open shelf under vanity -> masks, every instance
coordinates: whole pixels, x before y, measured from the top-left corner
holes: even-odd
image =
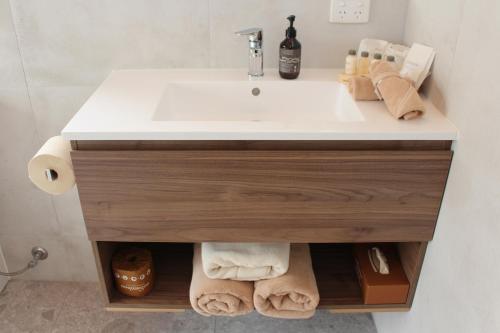
[[[146,243],[106,242],[100,241],[93,244],[98,263],[107,309],[115,311],[180,311],[191,308],[189,301],[189,288],[191,279],[193,247],[192,243]],[[345,243],[315,244],[310,244],[313,266],[320,295],[320,309],[328,309],[337,312],[407,311],[411,306],[427,242],[406,242],[397,244],[400,259],[410,284],[410,289],[406,303],[400,304],[385,304],[367,305],[363,303],[363,296],[356,272],[352,244]],[[132,297],[123,295],[115,289],[111,268],[111,257],[119,247],[131,245],[145,247],[152,251],[155,268],[156,277],[153,289],[146,297]]]

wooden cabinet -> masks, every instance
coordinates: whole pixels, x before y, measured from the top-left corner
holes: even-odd
[[[416,287],[427,243],[432,239],[452,157],[449,141],[330,142],[192,142],[73,142],[72,158],[83,212],[89,237],[93,242],[109,309],[180,309],[188,307],[187,297],[190,275],[190,243],[206,241],[279,241],[324,244],[312,245],[313,259],[323,306],[339,311],[409,310]],[[362,304],[353,269],[350,247],[355,242],[397,242],[401,259],[411,285],[410,295],[406,304],[370,306]],[[121,242],[147,242],[145,246],[151,246],[160,263],[166,260],[178,260],[179,272],[160,272],[158,286],[149,296],[141,299],[129,299],[113,292],[109,264],[111,253]],[[168,256],[169,251],[180,254],[172,258]]]

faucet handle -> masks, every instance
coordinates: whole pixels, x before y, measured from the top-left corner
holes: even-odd
[[[263,37],[263,29],[261,28],[251,28],[247,29],[236,32],[234,33],[240,36],[248,36],[250,42],[261,41],[262,41]]]

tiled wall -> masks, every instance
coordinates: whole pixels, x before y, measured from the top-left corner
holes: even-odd
[[[57,134],[98,85],[112,69],[127,68],[207,67],[246,67],[247,42],[233,34],[236,30],[253,26],[264,27],[265,66],[276,67],[278,43],[283,39],[289,13],[297,15],[298,38],[303,44],[304,67],[340,67],[348,49],[356,46],[362,37],[378,37],[400,43],[403,36],[407,0],[372,0],[371,23],[356,25],[335,25],[328,22],[329,0],[120,0],[48,1],[0,0],[0,213],[0,242],[10,269],[15,269],[29,258],[29,250],[32,245],[39,244],[47,247],[51,253],[49,259],[24,277],[42,279],[87,280],[95,278],[95,270],[75,190],[58,197],[51,197],[37,190],[28,180],[26,174],[26,163],[39,146],[49,137]]]
[[[429,245],[413,308],[409,314],[377,314],[375,319],[379,333],[453,332],[458,333],[485,332],[500,332],[500,287],[498,280],[500,273],[498,262],[500,255],[500,203],[500,148],[500,82],[500,67],[496,60],[500,50],[500,2],[496,0],[448,0],[444,1],[426,0],[410,0],[405,38],[407,42],[420,41],[435,47],[438,53],[432,78],[426,88],[428,94],[458,128],[460,132],[458,141],[455,145],[452,165],[434,239]]]

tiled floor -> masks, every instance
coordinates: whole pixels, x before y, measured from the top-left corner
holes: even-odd
[[[268,333],[292,332],[331,333],[377,333],[370,315],[353,315],[339,314],[333,315],[324,311],[318,311],[314,318],[307,320],[280,320],[263,317],[255,313],[247,316],[232,318],[207,318],[190,311],[178,314],[168,313],[111,313],[103,310],[97,285],[92,283],[16,281],[11,281],[4,292],[0,296],[0,333],[19,332],[62,332],[66,333],[89,332],[138,332],[142,333],[153,332],[198,332],[245,333],[249,332]]]

